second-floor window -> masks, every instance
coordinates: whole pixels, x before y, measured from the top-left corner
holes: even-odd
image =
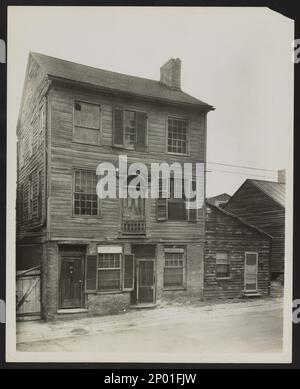
[[[98,197],[96,191],[97,179],[96,172],[92,171],[82,170],[74,170],[73,195],[73,214],[76,215],[96,216],[99,215],[99,206]]]
[[[188,154],[188,143],[187,122],[185,119],[181,119],[169,117],[168,120],[168,131],[167,146],[167,150],[169,153],[184,154]]]
[[[118,109],[114,109],[113,114],[113,142],[114,146],[115,146],[145,151],[147,147],[147,114],[144,112],[129,110]]]
[[[73,140],[80,143],[91,144],[100,144],[100,106],[96,104],[88,103],[79,101],[75,101],[74,106],[74,123]]]

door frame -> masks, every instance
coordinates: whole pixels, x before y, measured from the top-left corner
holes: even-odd
[[[85,308],[86,304],[85,292],[84,288],[85,282],[85,254],[77,251],[71,252],[73,251],[67,251],[65,252],[61,252],[60,255],[60,261],[59,267],[60,271],[59,275],[58,294],[58,309],[60,310],[65,309],[63,310],[74,309],[81,309]],[[62,291],[63,273],[62,268],[63,270],[63,262],[65,258],[67,259],[76,258],[81,261],[82,282],[81,285],[81,300],[80,307],[66,308],[63,307],[62,300]]]
[[[156,273],[156,259],[154,258],[140,258],[136,259],[136,301],[137,305],[149,304],[155,304],[156,302],[156,291],[157,287],[156,284],[157,280]],[[153,266],[153,302],[151,303],[145,303],[139,302],[139,262],[144,262],[146,261],[152,261],[154,265]]]
[[[258,252],[251,251],[247,251],[245,252],[244,263],[244,291],[247,292],[257,292],[258,288]],[[247,290],[246,287],[246,264],[247,254],[255,254],[256,256],[256,287],[255,289]]]

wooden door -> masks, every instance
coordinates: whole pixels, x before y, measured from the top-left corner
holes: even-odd
[[[245,255],[245,290],[246,292],[257,291],[257,280],[258,260],[258,254],[255,252],[246,252]]]
[[[155,285],[154,268],[155,260],[142,260],[144,259],[138,261],[137,270],[137,304],[150,303],[155,303]]]
[[[17,310],[17,320],[39,320],[41,317],[41,306],[40,283],[40,266],[34,268],[22,271],[17,272],[16,292],[17,302],[16,306]]]
[[[81,308],[83,305],[83,281],[84,277],[83,270],[83,256],[63,256],[61,260],[61,267],[60,290],[60,308]]]

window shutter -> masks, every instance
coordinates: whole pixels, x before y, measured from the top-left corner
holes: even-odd
[[[188,208],[187,206],[186,210],[187,214],[187,220],[190,222],[197,222],[198,218],[198,209],[196,208]],[[195,201],[196,197],[192,199],[187,199],[186,204],[189,205],[190,203]],[[196,188],[196,181],[193,180],[192,183],[192,190],[195,190]]]
[[[124,142],[124,111],[119,109],[114,109],[113,128],[113,144],[116,146],[123,146]]]
[[[136,149],[140,149],[145,150],[147,146],[147,114],[144,112],[136,112],[137,133],[137,138]]]
[[[97,290],[97,256],[95,255],[87,255],[86,264],[86,282],[85,287],[86,285],[86,291],[93,291],[93,292]]]
[[[162,179],[160,179],[159,182],[159,197],[156,201],[157,219],[159,221],[164,221],[168,219],[168,198],[163,197],[163,195],[165,191],[162,184]]]
[[[135,263],[135,256],[132,254],[127,254],[125,255],[124,256],[123,277],[123,291],[133,291],[134,287]]]

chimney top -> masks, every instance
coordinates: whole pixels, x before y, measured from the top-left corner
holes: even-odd
[[[283,170],[278,170],[278,183],[283,184],[287,183],[286,182],[285,171],[285,169],[281,169]]]
[[[172,89],[177,90],[181,90],[181,61],[179,58],[173,59],[175,58],[170,58],[160,69],[160,82],[164,85]]]

